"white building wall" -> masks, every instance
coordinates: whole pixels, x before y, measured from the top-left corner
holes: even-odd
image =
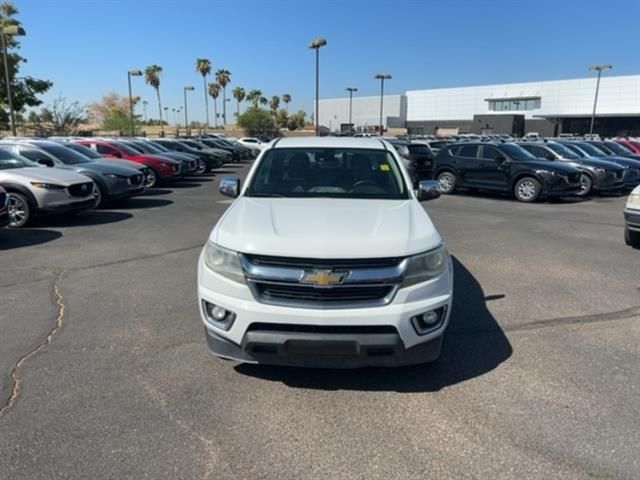
[[[471,120],[475,114],[503,114],[524,113],[526,118],[546,117],[591,116],[596,83],[595,75],[590,78],[465,87],[407,91],[407,121]],[[597,114],[622,116],[627,115],[640,115],[640,75],[622,76],[609,76],[605,73],[601,79],[598,102]],[[517,112],[511,111],[497,112],[489,110],[489,103],[486,99],[517,98],[522,97],[541,97],[541,109]]]
[[[320,124],[333,130],[339,130],[341,124],[349,124],[349,97],[333,99],[321,99],[319,103],[320,114],[319,118]],[[379,125],[380,103],[380,96],[360,97],[353,95],[352,122],[356,127],[365,126],[374,126]],[[383,105],[383,123],[385,127],[404,126],[406,119],[406,104],[402,95],[385,95]]]

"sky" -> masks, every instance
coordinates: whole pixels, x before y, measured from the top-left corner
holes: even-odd
[[[127,96],[127,70],[154,64],[164,67],[160,90],[164,105],[173,108],[183,105],[183,86],[194,85],[195,91],[189,93],[189,120],[204,120],[203,78],[195,72],[195,58],[210,58],[214,69],[225,68],[231,71],[231,82],[226,91],[230,99],[232,87],[259,88],[265,96],[291,94],[290,111],[303,110],[312,112],[315,93],[315,58],[307,43],[318,35],[327,38],[327,45],[320,50],[320,98],[343,97],[345,86],[357,87],[359,96],[379,95],[379,81],[372,79],[376,72],[390,73],[393,78],[385,83],[385,93],[400,93],[414,89],[584,77],[589,75],[588,66],[594,63],[613,63],[611,75],[640,74],[640,1],[506,0],[385,0],[247,0],[14,0],[27,35],[21,39],[21,54],[29,60],[19,74],[53,80],[54,86],[43,98],[45,106],[58,97],[84,104],[98,100],[109,90]],[[133,92],[149,102],[149,114],[158,115],[155,91],[139,77],[133,78]],[[235,100],[228,106],[235,112]]]

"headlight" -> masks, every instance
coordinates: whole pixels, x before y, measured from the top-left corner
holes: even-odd
[[[599,167],[595,167],[594,170],[597,173],[605,173],[607,169]]]
[[[121,175],[114,174],[110,173],[103,173],[102,175],[108,178],[113,179],[127,179],[128,177]]]
[[[629,196],[627,201],[627,205],[630,206],[640,206],[640,193],[634,193]]]
[[[439,275],[444,272],[448,265],[449,254],[443,245],[431,251],[418,255],[409,258],[409,263],[404,276],[402,287],[406,287],[429,280]]]
[[[67,187],[63,186],[54,184],[39,182],[30,182],[33,187],[40,188],[51,190],[63,190]]]
[[[245,278],[238,254],[237,252],[225,249],[209,241],[205,246],[204,259],[206,266],[213,271],[227,278],[236,282],[245,284]]]

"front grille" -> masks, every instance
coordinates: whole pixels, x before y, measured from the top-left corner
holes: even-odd
[[[75,197],[85,197],[92,194],[94,185],[93,182],[88,182],[82,183],[72,185],[67,188],[69,195]]]
[[[128,178],[129,184],[133,186],[140,186],[143,180],[143,175],[139,174],[137,175],[133,175]]]
[[[340,286],[329,288],[319,288],[311,286],[284,284],[255,283],[256,290],[263,299],[267,300],[285,300],[295,302],[316,302],[320,304],[330,304],[356,302],[363,302],[382,299],[391,294],[395,287],[393,285],[371,286]]]
[[[295,307],[328,309],[335,308],[357,308],[386,305],[391,302],[402,280],[406,263],[400,258],[354,259],[323,259],[267,256],[242,254],[241,260],[249,286],[256,300],[262,303]],[[322,283],[322,274],[329,276],[334,283]]]

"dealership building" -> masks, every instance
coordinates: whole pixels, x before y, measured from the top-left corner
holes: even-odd
[[[507,133],[521,136],[528,132],[536,132],[546,136],[568,133],[584,134],[588,132],[594,103],[596,80],[595,76],[589,78],[418,90],[412,90],[400,95],[384,95],[382,123],[385,129],[407,128],[408,133],[422,134],[445,133]],[[602,136],[629,135],[640,135],[640,75],[616,76],[603,75],[600,82],[594,131]],[[351,116],[353,127],[359,131],[376,131],[380,122],[380,96],[360,97],[354,96],[352,101]],[[320,99],[320,124],[332,131],[349,131],[349,97],[334,99]]]

